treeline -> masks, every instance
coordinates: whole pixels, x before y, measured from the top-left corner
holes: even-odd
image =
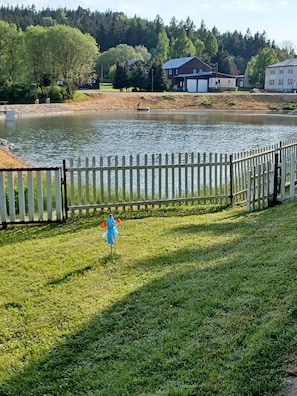
[[[97,78],[112,80],[115,88],[122,89],[130,87],[141,90],[158,90],[168,89],[162,70],[162,64],[171,58],[179,58],[189,56],[196,56],[219,72],[229,74],[248,74],[252,81],[263,87],[266,66],[294,55],[293,45],[288,41],[281,48],[268,39],[265,32],[253,34],[248,30],[244,35],[239,31],[220,33],[215,27],[208,29],[202,20],[198,29],[189,17],[184,21],[178,21],[174,16],[166,26],[159,15],[152,21],[138,17],[129,18],[122,13],[109,11],[103,12],[87,10],[80,7],[75,10],[69,10],[65,8],[36,10],[34,6],[30,7],[10,7],[1,5],[0,11],[0,98],[14,102],[21,101],[32,101],[34,97],[42,99],[49,97],[55,101],[73,97],[74,92],[80,85]],[[135,59],[143,63],[132,69],[127,67],[127,61]],[[56,85],[59,80],[63,86]]]
[[[34,6],[30,7],[17,7],[0,6],[0,20],[13,23],[24,31],[31,25],[38,25],[46,27],[59,24],[78,28],[83,33],[89,33],[96,41],[102,53],[120,44],[126,44],[131,47],[144,46],[153,56],[158,45],[160,33],[165,33],[169,44],[168,56],[172,58],[182,56],[176,47],[176,43],[180,36],[184,33],[189,41],[187,47],[188,55],[195,55],[210,64],[219,65],[220,71],[225,72],[243,74],[250,59],[258,54],[265,48],[273,48],[277,53],[277,59],[282,60],[293,54],[293,48],[290,42],[285,43],[285,48],[278,48],[273,40],[268,39],[265,32],[252,34],[248,29],[244,34],[239,31],[220,33],[216,27],[208,29],[202,20],[198,29],[192,20],[188,17],[186,21],[178,21],[174,16],[168,25],[165,25],[162,19],[158,14],[153,22],[139,17],[128,18],[124,13],[108,11],[104,12],[92,11],[79,7],[75,10],[69,10],[65,8],[36,10]]]

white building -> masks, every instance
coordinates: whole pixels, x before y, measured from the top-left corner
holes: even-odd
[[[265,74],[265,85],[264,87],[266,92],[275,92],[296,93],[297,87],[297,57],[295,54],[295,57],[266,67]]]

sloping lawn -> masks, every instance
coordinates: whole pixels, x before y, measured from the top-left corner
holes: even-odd
[[[215,213],[181,215],[133,219],[123,214],[118,237],[112,256],[98,225],[103,218],[93,217],[71,221],[63,225],[19,226],[0,232],[1,259],[0,296],[0,395],[18,396],[41,395],[159,396],[212,395],[228,396],[261,395],[277,395],[282,385],[287,367],[296,368],[297,306],[297,202],[288,202],[282,205],[265,211],[247,215],[243,208],[234,208]]]

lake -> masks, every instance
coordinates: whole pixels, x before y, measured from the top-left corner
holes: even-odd
[[[230,154],[270,146],[283,141],[288,141],[297,138],[297,116],[284,114],[262,114],[242,112],[209,111],[191,112],[163,112],[158,111],[146,113],[98,112],[68,115],[46,116],[27,118],[18,118],[13,122],[7,122],[3,119],[0,120],[0,138],[4,138],[14,145],[12,152],[33,166],[61,166],[63,159],[97,156],[141,154],[157,154],[185,152],[213,152]]]

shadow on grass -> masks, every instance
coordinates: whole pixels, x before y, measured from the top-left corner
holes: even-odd
[[[48,286],[53,286],[58,285],[63,283],[68,282],[74,277],[81,276],[85,275],[85,273],[91,270],[92,270],[92,266],[88,265],[88,266],[70,272],[64,275],[63,277],[59,278],[53,279],[46,284]]]
[[[236,260],[230,260],[229,264],[203,269],[195,268],[176,270],[167,275],[152,281],[98,315],[84,328],[73,334],[39,360],[33,361],[21,372],[0,387],[0,394],[12,396],[69,395],[98,395],[102,396],[145,395],[193,395],[214,396],[241,395],[273,395],[280,382],[279,374],[284,352],[292,347],[292,335],[288,329],[289,320],[274,315],[274,311],[281,312],[282,308],[287,309],[285,299],[279,299],[275,307],[270,302],[275,291],[271,286],[279,275],[270,274],[265,268],[238,267]],[[165,255],[152,258],[153,265],[158,265]],[[179,257],[187,257],[189,249],[179,251]],[[294,284],[294,279],[287,279],[287,291]],[[259,279],[260,289],[255,293],[255,285]],[[192,253],[197,258],[198,252],[193,248]],[[144,261],[139,263],[140,267],[146,265]]]

